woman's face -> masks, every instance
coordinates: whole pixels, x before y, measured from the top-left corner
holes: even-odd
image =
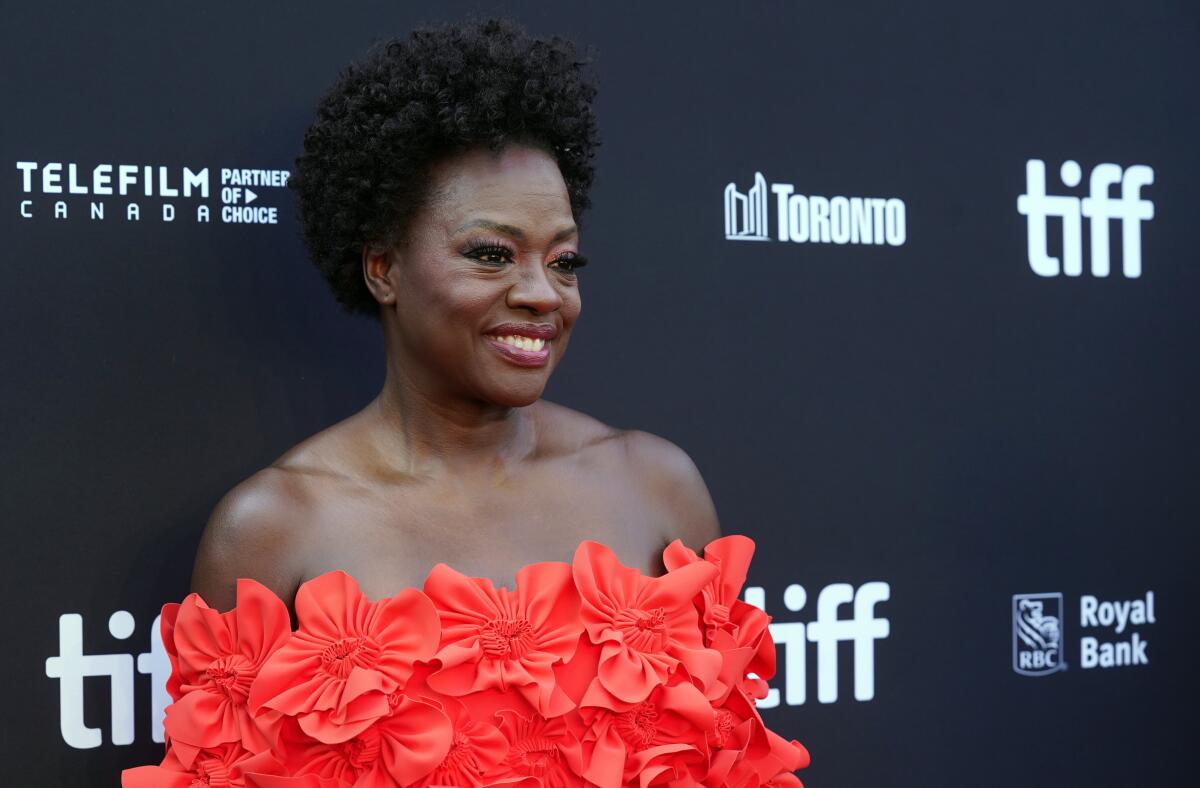
[[[384,273],[388,288],[374,288],[377,296],[391,288],[382,305],[385,329],[393,332],[403,375],[436,396],[455,395],[511,407],[526,406],[540,397],[550,375],[565,353],[570,331],[582,308],[575,267],[585,262],[578,254],[578,235],[565,184],[553,156],[536,148],[510,145],[496,154],[486,149],[467,152],[434,166],[429,203],[412,221],[407,241],[389,254],[392,261]]]

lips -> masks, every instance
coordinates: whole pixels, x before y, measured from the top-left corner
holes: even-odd
[[[527,367],[541,367],[548,363],[550,352],[550,341],[530,338],[518,335],[508,335],[503,338],[489,335],[485,337],[489,344],[496,350],[508,361],[518,366]]]
[[[557,335],[557,327],[553,324],[521,322],[506,322],[493,327],[484,334],[490,345],[507,361],[521,367],[540,367],[547,365],[550,355],[550,344]]]
[[[557,334],[556,325],[548,324],[521,322],[506,322],[493,327],[484,333],[493,337],[516,336],[547,340],[553,339]]]

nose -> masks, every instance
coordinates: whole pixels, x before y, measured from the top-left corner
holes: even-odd
[[[530,261],[516,266],[518,279],[508,290],[506,302],[510,308],[523,308],[539,314],[554,312],[563,305],[562,295],[550,280],[548,270],[540,263]]]

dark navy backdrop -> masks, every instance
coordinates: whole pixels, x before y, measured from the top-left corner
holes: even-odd
[[[1197,236],[1199,14],[1184,3],[1007,3],[969,9],[958,3],[499,4],[221,4],[186,10],[154,4],[8,7],[0,34],[4,108],[0,221],[6,265],[0,319],[5,599],[12,603],[1,665],[9,716],[3,735],[7,780],[19,785],[116,785],[120,767],[155,761],[151,627],[160,603],[185,595],[197,536],[219,495],[300,439],[363,406],[382,383],[382,345],[373,322],[343,316],[304,255],[285,188],[222,183],[222,168],[289,170],[317,98],[341,67],[375,40],[473,11],[509,13],[537,33],[561,33],[596,48],[602,137],[593,210],[584,220],[583,318],[547,396],[615,425],[658,432],[686,448],[706,476],[726,531],[751,534],[761,547],[750,581],[776,622],[784,698],[764,716],[812,750],[808,786],[1178,785],[1186,780],[1193,722],[1183,703],[1195,697],[1197,458]],[[1154,180],[1124,201],[1117,185],[1089,205],[1114,219],[1081,218],[1082,276],[1041,276],[1030,261],[1030,218],[1017,210],[1031,159],[1045,162],[1047,194],[1086,198],[1097,164],[1152,168]],[[797,238],[843,218],[821,196],[900,201],[887,226],[901,244],[780,241],[779,205]],[[842,583],[881,602],[827,608],[846,623],[813,628]],[[1092,222],[1109,229],[1113,273],[1093,275]],[[726,187],[765,208],[760,225],[724,213]],[[222,222],[225,208],[277,208],[277,224]],[[161,165],[168,191],[206,167],[209,194],[162,196]],[[1013,668],[1036,651],[1061,669],[1030,677]],[[1141,276],[1124,275],[1131,228],[1140,229]],[[1152,600],[1154,615],[1118,627],[1114,611]],[[1035,650],[1013,635],[1023,620],[1058,648]],[[1046,254],[1064,258],[1064,221],[1050,219]],[[1053,593],[1036,616],[1013,595]]]

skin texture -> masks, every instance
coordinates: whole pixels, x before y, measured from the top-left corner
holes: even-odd
[[[191,588],[220,611],[232,608],[237,577],[252,577],[273,589],[291,608],[298,584],[335,568],[351,573],[371,600],[390,596],[409,586],[421,586],[430,568],[438,562],[511,588],[518,568],[543,560],[569,561],[580,541],[591,538],[611,546],[623,562],[654,576],[662,573],[661,548],[677,537],[697,549],[720,534],[709,492],[692,460],[674,444],[646,432],[614,429],[584,414],[540,399],[547,381],[564,354],[581,308],[579,276],[569,271],[579,243],[566,188],[553,156],[536,148],[512,145],[497,152],[475,149],[439,163],[433,170],[431,199],[414,221],[403,247],[363,249],[363,277],[380,306],[388,372],[380,394],[361,411],[307,439],[229,492],[217,505],[200,541]],[[557,329],[546,367],[520,367],[505,359],[484,336],[493,326],[508,321],[553,324]]]

